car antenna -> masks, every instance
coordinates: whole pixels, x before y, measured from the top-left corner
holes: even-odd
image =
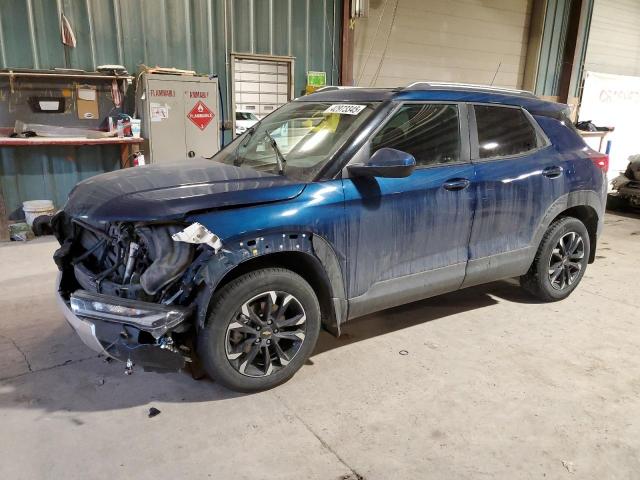
[[[491,81],[490,86],[493,86],[493,84],[495,80],[501,66],[501,61],[500,61],[498,66]]]

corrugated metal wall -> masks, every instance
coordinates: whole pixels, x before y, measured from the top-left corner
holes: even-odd
[[[535,89],[534,93],[546,96],[554,96],[558,95],[560,76],[562,68],[563,55],[566,41],[567,29],[571,7],[571,0],[547,0],[543,34]]]
[[[587,40],[590,35],[592,13],[594,0],[544,0],[544,22],[539,54],[537,60],[537,68],[534,94],[554,98],[560,96],[560,101],[565,101],[564,94],[568,96],[567,102],[575,105],[581,88],[583,71],[587,49]],[[561,84],[563,80],[563,75],[570,74],[568,92],[563,92]],[[572,58],[565,58],[568,48],[572,48],[575,40],[575,49]],[[570,26],[571,22],[578,22],[573,33]],[[565,62],[571,62],[571,71],[567,72]],[[572,16],[579,15],[578,19]]]
[[[339,72],[342,0],[0,0],[0,68],[48,68],[62,67],[94,70],[98,64],[123,64],[133,74],[139,64],[166,66],[195,70],[199,73],[212,73],[219,75],[227,112],[227,63],[229,53],[253,53],[295,56],[295,91],[297,96],[305,87],[307,70],[326,71],[328,83],[338,84]],[[8,212],[18,208],[21,202],[30,198],[49,198],[62,205],[71,186],[82,178],[118,167],[118,148],[21,148],[3,148],[0,152],[0,173]],[[77,48],[64,48],[60,40],[59,20],[61,11],[67,16],[76,35]]]

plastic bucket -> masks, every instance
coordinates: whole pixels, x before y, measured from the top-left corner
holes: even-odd
[[[28,225],[32,226],[34,219],[42,215],[52,215],[56,212],[52,201],[48,200],[32,200],[23,202],[23,210],[25,214],[25,220]]]

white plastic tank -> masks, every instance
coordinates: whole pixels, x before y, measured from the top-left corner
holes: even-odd
[[[23,202],[23,210],[25,214],[26,222],[29,226],[32,226],[34,219],[42,215],[52,215],[56,212],[52,200],[32,200]]]

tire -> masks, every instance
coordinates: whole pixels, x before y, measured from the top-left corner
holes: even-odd
[[[606,209],[611,210],[626,210],[629,206],[629,202],[627,199],[620,196],[616,193],[611,193],[607,195]]]
[[[311,286],[300,276],[292,271],[280,268],[266,268],[247,273],[232,281],[215,294],[212,299],[206,324],[198,334],[198,354],[205,370],[211,378],[228,388],[241,392],[254,392],[272,388],[290,379],[309,357],[313,351],[318,337],[321,323],[321,314],[318,300]]]
[[[590,252],[590,244],[588,232],[584,224],[579,220],[573,217],[564,217],[552,222],[542,239],[533,262],[528,272],[520,278],[520,284],[524,289],[544,302],[552,302],[561,300],[569,296],[580,282],[586,270]],[[560,245],[561,238],[567,251],[564,253]],[[576,240],[574,253],[570,252]]]

